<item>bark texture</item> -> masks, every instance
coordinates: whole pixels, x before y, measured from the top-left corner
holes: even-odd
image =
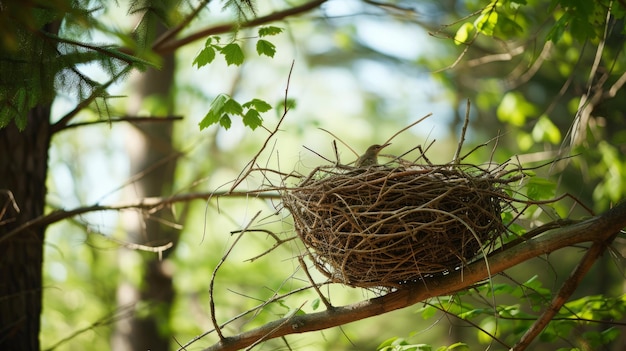
[[[36,107],[29,112],[27,128],[20,132],[14,124],[0,130],[0,350],[39,350],[40,315],[42,308],[42,277],[43,247],[45,227],[41,226],[27,229],[9,237],[4,236],[26,222],[44,214],[48,152],[50,141],[50,105]]]

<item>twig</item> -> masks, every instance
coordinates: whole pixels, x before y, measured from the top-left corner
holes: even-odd
[[[287,79],[287,84],[285,89],[284,100],[284,110],[283,114],[274,129],[266,139],[264,143],[260,149],[244,168],[231,188],[230,192],[234,191],[234,190],[253,170],[257,160],[260,155],[265,149],[272,138],[279,130],[280,126],[284,120],[289,110],[288,106],[288,95],[291,77],[295,63],[295,61],[292,61],[291,65]]]
[[[332,305],[321,292],[319,289],[318,285],[313,279],[309,272],[307,267],[306,264],[301,256],[298,256],[298,260],[306,275],[312,285],[312,286],[317,293],[321,300],[324,304],[326,306],[327,310],[329,310],[334,309]]]
[[[323,128],[318,128],[321,130],[327,133],[343,144],[346,147],[355,155],[358,157],[359,155],[359,153],[358,153],[353,149],[345,142],[340,138],[328,130]]]
[[[52,125],[51,130],[51,134],[56,133],[65,128],[74,117],[81,111],[97,98],[100,97],[107,88],[120,78],[126,75],[134,66],[128,65],[119,73],[113,77],[107,82],[94,88],[94,89],[90,96],[80,102],[76,106],[73,110],[69,112],[58,121]]]
[[[182,31],[187,27],[195,17],[197,17],[201,10],[208,5],[211,0],[202,0],[200,4],[185,18],[179,24],[163,33],[160,37],[156,39],[152,45],[152,49],[157,52],[162,45]]]
[[[225,338],[217,321],[216,317],[214,295],[213,297],[215,277],[218,271],[226,260],[228,256],[232,251],[235,246],[249,227],[256,219],[260,215],[261,211],[258,211],[252,218],[246,226],[237,237],[233,243],[227,251],[222,257],[216,266],[213,272],[210,280],[209,293],[209,298],[211,318],[213,324],[215,329],[221,340]]]
[[[287,242],[294,240],[298,238],[297,236],[292,236],[285,239],[281,239],[276,236],[275,234],[270,231],[262,230],[254,230],[254,231],[259,231],[268,233],[269,235],[273,237],[276,241],[271,247],[260,254],[251,258],[246,260],[246,262],[252,262],[268,254],[281,245]],[[253,231],[252,229],[248,231]]]
[[[275,327],[275,329],[273,330],[268,331],[268,333],[264,335],[257,340],[251,344],[245,349],[246,351],[250,350],[257,345],[264,341],[268,338],[274,338],[272,335],[274,331],[275,330],[277,330],[288,323],[289,323],[292,318],[293,317],[297,315],[297,311],[298,313],[306,303],[305,301],[298,309],[293,311],[290,315],[285,318],[284,319],[283,323],[282,323]]]
[[[432,116],[432,113],[428,113],[428,114],[416,121],[403,128],[391,136],[385,143],[388,143],[398,135],[410,128],[418,124],[424,120]]]
[[[233,322],[238,320],[247,315],[255,311],[257,311],[273,302],[283,299],[289,296],[294,295],[303,291],[307,290],[311,288],[311,286],[306,286],[292,290],[287,293],[280,295],[273,296],[273,297],[248,310],[237,315],[233,317],[221,324],[222,329],[223,328]],[[181,346],[178,351],[185,350],[189,346],[204,337],[210,334],[216,330],[212,329],[201,334],[195,337],[185,344]]]
[[[8,211],[9,207],[12,207],[15,214],[20,214],[20,209],[16,202],[12,191],[7,189],[0,189],[0,193],[5,193],[7,198],[5,203],[0,211],[0,225],[15,221],[15,218],[11,218],[3,219],[5,215]]]
[[[313,153],[314,154],[327,162],[332,164],[333,162],[329,159],[312,149],[306,146],[303,146],[305,149]]]
[[[465,118],[464,123],[462,129],[461,136],[457,146],[457,149],[454,155],[453,160],[453,164],[457,164],[458,165],[460,163],[461,159],[459,159],[462,147],[465,140],[465,139],[467,128],[469,124],[470,105],[470,101],[471,100],[467,99],[466,108]]]
[[[127,122],[131,123],[148,122],[152,123],[157,122],[171,122],[181,120],[184,118],[181,116],[167,116],[163,117],[159,116],[144,117],[130,116],[124,116],[117,118],[109,118],[105,120],[101,120],[68,124],[61,130],[68,130],[68,129],[86,126],[106,123]]]
[[[448,316],[451,316],[464,322],[469,324],[473,327],[477,329],[509,350],[510,347],[494,333],[490,333],[489,331],[482,327],[478,324],[468,319],[461,317],[455,313],[453,313],[446,309],[442,307],[429,302],[424,303],[444,313]],[[439,303],[442,304],[442,302]]]

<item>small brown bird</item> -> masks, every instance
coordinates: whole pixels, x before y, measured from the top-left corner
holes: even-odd
[[[375,166],[373,165],[378,165],[378,160],[377,158],[380,151],[391,143],[387,143],[382,145],[376,144],[372,145],[367,149],[365,153],[358,158],[355,163],[355,167],[361,168],[366,167]]]

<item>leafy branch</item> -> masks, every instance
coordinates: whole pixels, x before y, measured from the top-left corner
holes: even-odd
[[[212,36],[230,32],[238,28],[247,28],[259,26],[265,24],[282,20],[286,18],[308,12],[318,7],[328,0],[315,0],[296,7],[274,12],[265,16],[257,17],[251,20],[242,22],[233,22],[205,28],[200,30],[180,39],[170,39],[159,41],[153,47],[153,51],[159,54],[165,54],[174,51],[179,48],[192,42]]]

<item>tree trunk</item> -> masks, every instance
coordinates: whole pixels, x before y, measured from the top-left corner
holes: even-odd
[[[175,293],[167,259],[172,248],[160,257],[154,253],[142,254],[142,281],[139,287],[127,280],[120,283],[117,293],[118,306],[144,306],[148,312],[135,313],[130,319],[118,322],[112,341],[113,349],[125,351],[137,350],[168,351],[171,340],[168,330],[170,312]],[[130,194],[133,198],[170,195],[176,163],[175,151],[172,145],[172,122],[155,122],[130,126],[126,144],[131,164],[131,175],[142,175],[131,187]],[[170,87],[174,84],[174,58],[171,54],[163,57],[163,66],[160,70],[150,69],[143,73],[134,76],[131,80],[133,94],[130,98],[131,106],[128,111],[130,115],[137,114],[145,98],[156,98],[161,106],[166,106],[169,114],[173,109]],[[177,243],[178,231],[162,223],[175,221],[168,208],[155,213],[145,214],[128,213],[123,216],[123,225],[130,241],[147,245],[160,245],[170,242]],[[128,249],[120,248],[120,268],[122,271],[126,256],[139,254]]]
[[[42,308],[42,277],[43,247],[45,227],[30,228],[7,238],[8,233],[44,213],[48,151],[50,143],[50,105],[36,107],[29,112],[26,130],[20,132],[13,123],[0,131],[0,350],[39,350],[40,315]]]

